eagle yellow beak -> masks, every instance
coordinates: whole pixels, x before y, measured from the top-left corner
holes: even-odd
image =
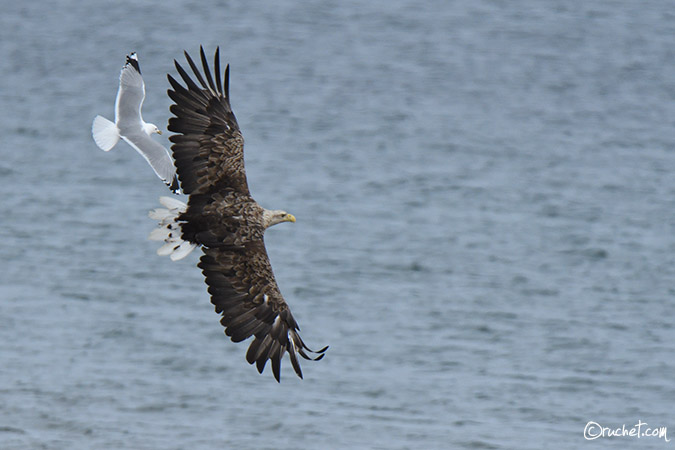
[[[286,222],[287,221],[295,223],[296,221],[296,217],[291,214],[287,214],[286,218]]]

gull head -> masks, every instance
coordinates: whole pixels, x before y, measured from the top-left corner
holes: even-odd
[[[144,131],[150,136],[151,135],[155,133],[160,135],[162,134],[158,127],[155,125],[151,123],[144,123],[143,126]]]

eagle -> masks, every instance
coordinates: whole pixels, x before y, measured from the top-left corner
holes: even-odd
[[[182,192],[188,195],[187,205],[174,197],[161,197],[160,201],[164,207],[150,211],[150,217],[159,221],[159,227],[150,234],[151,239],[165,242],[157,253],[170,256],[172,260],[181,259],[200,246],[203,252],[198,267],[202,270],[215,311],[220,314],[225,333],[235,343],[253,337],[245,358],[262,374],[269,360],[276,380],[280,381],[281,359],[288,352],[295,374],[303,378],[297,354],[308,360],[321,360],[328,346],[313,352],[301,339],[298,325],[276,282],[264,242],[265,229],[273,225],[297,220],[293,215],[281,210],[268,210],[260,206],[252,197],[247,184],[243,154],[244,140],[230,104],[228,63],[221,80],[219,48],[215,50],[214,61],[215,71],[211,73],[203,47],[200,48],[203,75],[188,53],[184,53],[196,82],[175,59],[174,64],[183,84],[169,74],[169,96],[173,101],[168,130],[174,133],[169,139]]]

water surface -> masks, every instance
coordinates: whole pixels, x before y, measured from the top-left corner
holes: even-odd
[[[153,4],[69,1],[53,4],[8,2],[0,19],[0,101],[2,205],[0,292],[0,447],[9,449],[352,448],[374,449],[515,448],[581,448],[587,421],[614,427],[642,422],[675,430],[672,401],[675,397],[672,302],[675,292],[675,133],[675,66],[672,49],[675,9],[663,2],[497,2],[385,1],[325,3],[169,1]],[[305,380],[296,379],[286,358],[280,385],[245,362],[246,345],[229,343],[211,307],[195,255],[176,263],[155,255],[157,244],[146,239],[154,224],[145,215],[167,191],[142,159],[124,144],[106,154],[97,149],[89,133],[95,114],[111,117],[119,70],[127,53],[137,50],[148,90],[143,117],[165,129],[169,114],[166,75],[184,48],[195,53],[201,43],[211,52],[217,44],[231,67],[232,104],[246,139],[247,174],[254,197],[265,207],[289,210],[299,221],[270,229],[265,238],[277,278],[310,347],[331,346],[324,361],[303,364]],[[596,448],[664,448],[663,439],[639,438],[595,439]]]

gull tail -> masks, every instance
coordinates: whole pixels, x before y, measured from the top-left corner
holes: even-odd
[[[182,239],[182,234],[181,223],[178,218],[187,208],[186,204],[174,198],[164,196],[160,198],[160,203],[166,208],[160,208],[150,211],[149,217],[159,221],[159,227],[151,232],[149,239],[152,240],[166,242],[157,251],[157,255],[169,255],[172,261],[181,260],[193,251],[199,245]]]
[[[116,145],[120,138],[119,130],[115,124],[107,119],[99,115],[97,115],[94,120],[92,126],[92,136],[99,148],[107,152],[113,148]]]

